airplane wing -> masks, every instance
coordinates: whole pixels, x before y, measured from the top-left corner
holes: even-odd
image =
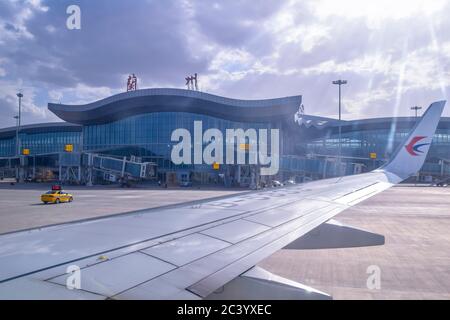
[[[64,224],[8,234],[0,236],[0,299],[193,299],[221,297],[293,298],[304,297],[296,292],[310,293],[312,298],[323,294],[292,281],[268,273],[255,265],[278,250],[296,241],[320,225],[339,226],[330,219],[346,209],[385,190],[420,170],[425,158],[445,104],[444,100],[431,105],[389,163],[378,169],[368,173],[340,178],[322,180],[294,186],[233,196],[220,200],[204,201],[196,205],[180,205],[166,208],[152,209],[105,218]],[[229,296],[220,294],[227,287]]]

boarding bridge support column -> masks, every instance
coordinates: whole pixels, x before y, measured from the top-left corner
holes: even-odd
[[[123,157],[123,161],[122,165],[121,176],[123,178],[125,173],[126,163],[126,157]]]
[[[59,153],[59,181],[64,182],[70,182],[81,183],[81,153]]]
[[[25,157],[23,156],[19,156],[19,177],[18,181],[19,183],[24,182],[24,173],[25,161]]]
[[[32,175],[32,179],[35,179],[36,177],[36,156],[33,156],[33,166]]]
[[[58,156],[58,163],[59,167],[58,176],[58,181],[60,181],[61,183],[62,179],[62,170],[61,157],[61,153],[59,153]]]
[[[93,174],[93,154],[88,153],[87,155],[88,157],[88,166],[87,171],[86,186],[93,186],[92,176]]]

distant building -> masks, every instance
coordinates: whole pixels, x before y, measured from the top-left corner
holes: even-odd
[[[33,178],[43,169],[52,171],[59,180],[74,180],[83,184],[88,179],[94,183],[112,179],[109,173],[120,172],[139,172],[139,166],[132,170],[131,166],[144,162],[153,163],[156,168],[155,180],[170,184],[223,184],[229,186],[249,186],[257,182],[274,179],[280,180],[295,179],[299,181],[335,176],[337,172],[338,136],[338,121],[330,118],[311,116],[298,112],[303,97],[298,96],[261,100],[237,100],[191,90],[173,89],[144,89],[122,93],[85,105],[65,105],[49,103],[48,109],[66,122],[31,125],[21,127],[19,142],[21,149],[29,149],[29,154],[16,157],[15,127],[0,129],[0,177],[12,175]],[[175,165],[171,160],[170,154],[174,144],[171,140],[171,132],[179,127],[193,131],[193,122],[202,120],[203,129],[216,128],[223,131],[235,128],[280,129],[280,169],[277,175],[272,177],[258,177],[253,165]],[[342,156],[345,175],[372,170],[386,161],[415,123],[416,119],[403,117],[342,121]],[[421,176],[433,176],[450,175],[450,118],[442,118],[437,130],[426,162],[421,172]],[[126,165],[114,164],[114,159],[122,160],[125,156],[127,161]],[[73,149],[68,155],[67,148],[68,143]]]

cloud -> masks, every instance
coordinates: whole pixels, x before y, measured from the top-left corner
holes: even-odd
[[[432,2],[424,0],[398,0],[394,1],[390,0],[367,1],[365,2],[357,0],[342,0],[338,2],[331,0],[317,0],[313,9],[319,19],[326,19],[332,16],[339,16],[348,19],[363,17],[370,23],[373,23],[388,19],[403,19],[413,17],[420,15],[432,15],[442,10],[446,4],[446,0],[437,0]]]
[[[37,0],[0,1],[0,102],[2,106],[0,126],[8,124],[17,107],[16,92],[21,88],[26,91],[27,121],[37,122],[58,120],[46,109],[47,102],[85,103],[124,91],[127,74],[136,73],[139,79],[139,87],[184,87],[184,76],[198,72],[201,90],[230,97],[253,99],[302,94],[308,113],[325,116],[337,116],[337,88],[331,84],[332,80],[343,78],[349,81],[343,89],[343,110],[346,119],[374,116],[408,115],[412,104],[427,105],[434,100],[446,98],[449,90],[450,62],[449,4],[444,1],[425,2],[420,0],[368,2],[352,0],[333,1],[329,0],[283,1],[270,0],[256,4],[249,0],[224,1],[202,0],[146,1],[70,0],[51,1]],[[81,6],[82,30],[67,30],[66,25],[66,7],[73,4]]]
[[[41,107],[35,103],[36,97],[38,93],[38,90],[32,87],[25,86],[19,81],[15,83],[7,82],[0,80],[0,104],[2,107],[2,113],[0,119],[0,127],[11,127],[15,125],[15,121],[13,117],[18,114],[18,97],[15,95],[19,92],[23,92],[22,105],[22,122],[23,124],[48,121],[61,121],[46,108]]]

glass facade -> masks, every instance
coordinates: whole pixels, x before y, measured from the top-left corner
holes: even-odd
[[[350,132],[343,132],[341,136],[342,155],[347,157],[364,158],[369,158],[370,153],[376,153],[378,159],[389,159],[391,155],[395,152],[401,142],[406,138],[409,133],[409,129],[398,129],[396,133],[391,135],[388,130],[382,129],[376,130],[361,130]],[[306,149],[309,154],[327,155],[338,155],[339,135],[334,133],[322,138],[318,138],[306,143]],[[450,159],[450,130],[442,129],[438,129],[433,137],[432,145],[428,155],[428,159],[434,158],[441,158]]]
[[[65,145],[70,144],[74,146],[73,152],[81,152],[80,148],[81,132],[51,132],[49,133],[42,133],[20,134],[20,140],[21,148],[24,149],[26,148],[30,150],[30,155],[37,154],[43,154],[48,153],[63,152]]]
[[[16,139],[14,138],[3,138],[5,139],[0,139],[0,157],[9,157],[13,156],[16,152]]]
[[[74,146],[73,152],[81,152],[81,147],[80,143],[81,139],[81,132],[72,132],[56,131],[54,132],[47,132],[31,133],[21,132],[19,135],[20,146],[21,150],[25,149],[29,149],[30,155],[36,155],[60,152],[63,152],[65,145],[70,144]],[[0,157],[11,157],[16,155],[16,137],[10,138],[0,139]]]
[[[191,134],[191,142],[194,143],[194,121],[202,121],[202,133],[208,129],[216,128],[220,130],[225,140],[226,129],[274,129],[275,125],[268,123],[260,123],[238,122],[226,120],[210,116],[190,113],[178,112],[160,112],[136,115],[113,122],[104,124],[89,125],[83,126],[83,143],[85,151],[90,151],[109,154],[122,155],[134,155],[139,157],[143,157],[146,161],[152,161],[157,163],[160,169],[172,169],[173,165],[170,160],[172,146],[179,142],[171,142],[171,136],[173,131],[180,128],[187,129]],[[202,166],[196,166],[197,169],[202,169]]]
[[[273,121],[270,117],[264,122],[239,122],[221,118],[221,110],[217,109],[217,116],[195,113],[170,111],[164,112],[150,112],[128,116],[112,122],[82,125],[60,124],[37,125],[22,129],[20,136],[21,150],[28,149],[30,156],[63,153],[66,145],[72,144],[74,155],[79,152],[88,152],[119,157],[139,156],[144,162],[154,162],[157,166],[157,171],[166,174],[175,172],[180,181],[188,181],[191,175],[200,174],[203,182],[225,172],[230,175],[236,175],[242,171],[250,172],[248,168],[236,168],[221,166],[219,171],[208,164],[191,164],[175,165],[171,160],[172,147],[179,141],[171,141],[172,132],[177,129],[186,129],[191,135],[191,143],[194,144],[194,122],[201,121],[201,136],[207,129],[218,129],[225,139],[227,129],[267,129],[279,129],[280,137],[280,158],[278,179],[286,179],[294,176],[298,177],[321,178],[335,175],[338,165],[335,159],[338,154],[338,131],[336,123],[332,123],[328,126],[319,128],[312,126],[299,126],[284,120]],[[416,121],[406,118],[398,118],[395,129],[392,128],[392,118],[349,121],[342,126],[342,152],[345,174],[352,174],[371,170],[383,164],[392,155],[409,133]],[[443,118],[434,136],[430,151],[422,171],[423,175],[435,175],[450,174],[450,118]],[[0,131],[0,158],[11,167],[8,157],[14,157],[16,153],[15,130],[11,129]],[[370,159],[370,153],[376,153],[376,160]],[[223,159],[227,156],[224,142]],[[202,151],[209,141],[201,146]],[[191,149],[191,161],[194,155]]]
[[[408,135],[413,125],[408,128],[403,125],[402,128],[396,128],[394,134],[386,127],[387,123],[384,123],[385,128],[367,130],[360,124],[357,129],[343,131],[341,135],[341,151],[343,157],[349,157],[344,161],[355,163],[362,163],[364,166],[364,171],[375,169],[390,159],[402,142]],[[448,119],[445,119],[440,125],[433,137],[432,143],[425,163],[421,170],[421,175],[450,175],[450,129],[448,125]],[[338,156],[339,136],[334,127],[320,138],[311,139],[302,143],[302,147],[306,154],[318,157],[333,157]],[[376,153],[376,160],[370,158],[370,153]]]

